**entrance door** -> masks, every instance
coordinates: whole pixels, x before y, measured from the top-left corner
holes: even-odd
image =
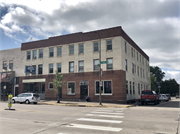
[[[88,96],[88,85],[81,85],[80,88],[80,99],[86,100],[85,99],[85,97]]]
[[[15,92],[14,96],[17,96],[18,94],[19,87],[15,87]]]

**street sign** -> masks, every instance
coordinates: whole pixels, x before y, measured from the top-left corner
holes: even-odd
[[[102,87],[102,81],[100,81],[100,87]]]
[[[6,86],[4,86],[4,89],[6,89]]]
[[[108,64],[108,61],[101,61],[101,64]]]

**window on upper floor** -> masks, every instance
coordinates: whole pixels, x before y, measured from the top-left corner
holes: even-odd
[[[49,64],[49,73],[53,73],[53,64]]]
[[[137,66],[137,73],[139,77],[139,66]]]
[[[142,62],[144,66],[144,57],[142,57]]]
[[[127,44],[125,40],[125,51],[127,54]]]
[[[69,72],[74,72],[74,61],[70,62],[69,63]]]
[[[131,83],[131,81],[129,82],[130,86],[130,94],[132,94]]]
[[[134,50],[134,58],[135,56],[135,48]]]
[[[79,44],[79,54],[83,54],[84,52],[84,44]]]
[[[112,50],[112,40],[107,40],[106,42],[107,46],[107,50]]]
[[[128,66],[127,59],[125,59],[125,70],[128,71]]]
[[[36,59],[37,57],[37,50],[33,50],[33,59]]]
[[[138,60],[138,51],[137,53],[137,62]]]
[[[31,51],[27,51],[27,60],[31,59]]]
[[[138,82],[138,94],[140,94],[140,84]]]
[[[69,55],[74,55],[74,45],[70,45],[69,48]]]
[[[49,48],[49,57],[54,57],[54,48]]]
[[[39,65],[38,66],[38,74],[42,74],[43,72],[43,65],[41,64]]]
[[[39,58],[43,58],[43,49],[40,49],[39,52]]]
[[[134,64],[132,62],[132,72],[134,75]]]
[[[62,47],[60,46],[61,47],[57,47],[57,56],[62,56]]]
[[[133,94],[135,94],[135,83],[133,81]]]
[[[3,61],[3,69],[6,70],[7,70],[7,62],[5,61]]]
[[[141,62],[141,54],[140,56],[140,64]]]
[[[79,72],[83,72],[84,70],[84,61],[79,61]]]
[[[13,63],[11,61],[9,64],[9,70],[10,68],[12,72],[13,70]]]
[[[94,71],[99,70],[99,59],[95,59],[94,62]]]
[[[98,52],[99,50],[99,43],[97,42],[92,43],[94,44],[94,52]]]
[[[131,48],[131,55],[133,58],[133,48]]]
[[[126,94],[128,94],[128,81],[126,81]]]
[[[107,71],[109,69],[113,69],[113,58],[107,58],[106,62],[107,61],[108,61],[107,66]]]
[[[57,67],[58,73],[61,73],[61,63],[57,63]]]

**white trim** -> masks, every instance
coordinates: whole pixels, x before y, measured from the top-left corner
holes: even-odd
[[[24,79],[23,78],[22,83],[28,83],[41,82],[46,82],[46,79],[44,78],[42,79]]]

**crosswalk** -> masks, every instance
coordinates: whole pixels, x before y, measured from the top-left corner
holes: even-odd
[[[71,128],[79,129],[96,130],[101,131],[118,132],[120,131],[124,128],[119,128],[120,125],[117,125],[123,123],[124,114],[122,109],[105,109],[101,108],[93,111],[92,112],[85,115],[85,118],[79,118],[75,120],[78,121],[71,124],[66,125],[66,127]],[[116,126],[114,127],[110,127],[114,125]],[[102,124],[103,122],[103,126]]]

